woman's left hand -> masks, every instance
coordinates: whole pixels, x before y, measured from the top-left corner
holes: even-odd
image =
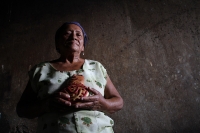
[[[102,111],[104,110],[106,105],[105,104],[105,99],[100,92],[92,88],[88,88],[89,91],[93,93],[93,95],[91,96],[86,97],[82,97],[81,102],[77,102],[75,105],[76,109],[77,108],[92,110],[97,110]]]

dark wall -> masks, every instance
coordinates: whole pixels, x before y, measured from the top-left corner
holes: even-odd
[[[36,125],[36,119],[31,120],[18,118],[15,111],[16,104],[20,97],[26,85],[28,78],[27,72],[31,66],[43,61],[54,59],[58,57],[54,45],[54,35],[56,30],[63,22],[70,21],[77,21],[81,23],[85,29],[89,37],[89,42],[85,50],[85,58],[97,60],[101,62],[107,69],[108,73],[124,100],[124,109],[110,116],[115,120],[115,125],[114,129],[116,133],[199,133],[200,131],[200,4],[199,0],[112,0],[37,0],[33,1],[17,0],[1,0],[0,37],[0,102],[0,133],[23,133],[27,132],[34,133]]]

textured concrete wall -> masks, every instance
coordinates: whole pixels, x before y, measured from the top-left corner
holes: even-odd
[[[24,89],[28,79],[27,71],[31,66],[42,61],[51,60],[58,57],[54,45],[54,34],[57,28],[65,21],[79,21],[85,29],[89,37],[89,42],[86,48],[85,54],[85,58],[94,59],[99,61],[106,67],[109,74],[115,85],[124,99],[124,108],[115,114],[111,115],[115,121],[115,133],[199,133],[200,131],[200,27],[200,4],[199,0],[117,0],[73,0],[38,0],[34,1],[16,0],[3,0],[1,5],[0,36],[0,63],[1,67],[0,74],[0,111],[1,115],[0,122],[0,133],[23,133],[27,132],[34,133],[36,125],[36,119],[30,120],[18,118],[15,111],[15,107]]]

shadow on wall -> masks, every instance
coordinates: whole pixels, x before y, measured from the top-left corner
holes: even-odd
[[[0,133],[8,133],[10,128],[10,127],[9,123],[5,117],[5,116],[2,112],[0,115]]]
[[[2,72],[0,72],[0,84],[1,82],[0,89],[0,102],[4,102],[2,101],[4,98],[4,94],[7,92],[11,91],[11,77],[12,79],[10,72],[9,71],[5,71],[4,68],[3,64],[2,66]],[[1,106],[0,108],[1,110]]]
[[[10,73],[9,72],[4,70],[4,66],[2,64],[2,71],[0,73],[0,84],[1,82],[0,89],[0,133],[8,133],[10,128],[10,126],[5,114],[3,112],[4,109],[2,108],[4,108],[3,103],[4,105],[7,101],[5,97],[5,95],[8,91],[9,93],[11,89],[11,78],[12,78]]]

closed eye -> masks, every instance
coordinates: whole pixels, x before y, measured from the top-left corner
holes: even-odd
[[[64,34],[67,35],[68,35],[72,33],[71,31],[68,31]]]
[[[78,33],[77,36],[82,36],[82,34]]]

